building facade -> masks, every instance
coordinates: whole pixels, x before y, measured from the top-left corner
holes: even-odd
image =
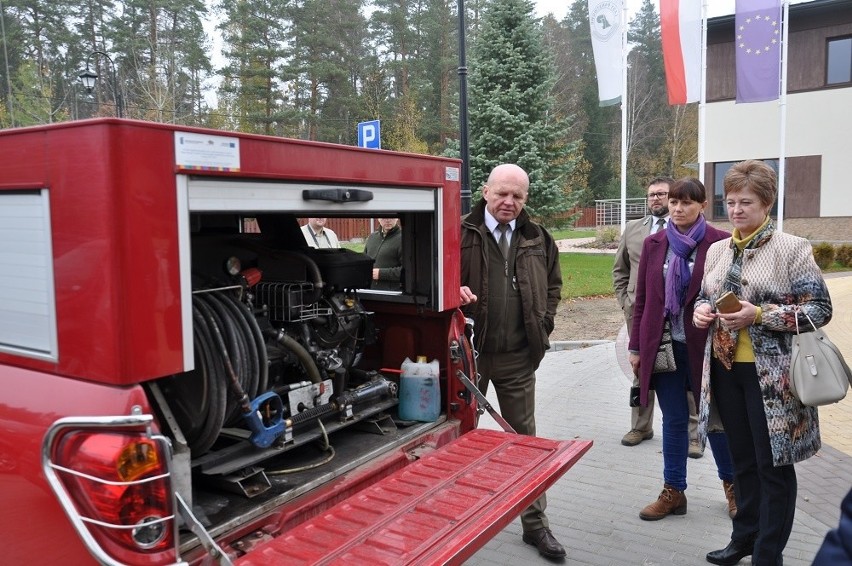
[[[784,230],[817,241],[852,241],[852,145],[849,138],[852,133],[852,0],[817,0],[807,3],[790,5],[789,11],[789,42],[787,71]],[[705,181],[712,194],[708,215],[715,224],[724,224],[726,217],[722,194],[722,180],[729,167],[739,161],[752,158],[766,160],[777,165],[781,147],[781,100],[736,105],[735,28],[734,15],[708,20],[706,115],[705,120]]]

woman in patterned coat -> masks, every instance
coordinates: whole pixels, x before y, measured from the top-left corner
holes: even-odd
[[[800,327],[810,327],[806,315],[819,327],[828,323],[832,314],[830,296],[807,240],[776,231],[769,214],[776,197],[776,174],[762,161],[749,160],[733,165],[723,180],[728,217],[734,227],[732,237],[713,244],[708,251],[702,289],[694,309],[693,324],[699,328],[710,328],[704,357],[699,433],[701,439],[711,402],[718,411],[728,437],[734,468],[734,482],[738,509],[729,546],[706,554],[708,562],[731,566],[750,554],[754,565],[782,565],[782,554],[792,529],[797,493],[796,475],[793,464],[813,456],[821,447],[817,408],[804,406],[790,393],[789,380],[792,336],[796,331],[796,317]],[[728,290],[739,298],[740,310],[728,314],[716,313],[715,301]]]

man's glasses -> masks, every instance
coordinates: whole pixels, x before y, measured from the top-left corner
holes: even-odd
[[[649,200],[654,199],[662,199],[667,197],[668,196],[668,192],[656,192],[652,193],[648,193],[647,197],[648,197]]]

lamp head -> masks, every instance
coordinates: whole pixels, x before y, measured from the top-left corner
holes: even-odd
[[[86,88],[87,92],[91,92],[94,88],[99,75],[95,72],[91,70],[87,65],[86,70],[79,75],[79,77],[84,87]]]

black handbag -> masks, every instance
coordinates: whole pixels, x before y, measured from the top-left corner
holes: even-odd
[[[652,373],[674,372],[677,368],[673,350],[671,329],[669,321],[666,320],[664,327],[660,345],[656,354],[654,365]]]

